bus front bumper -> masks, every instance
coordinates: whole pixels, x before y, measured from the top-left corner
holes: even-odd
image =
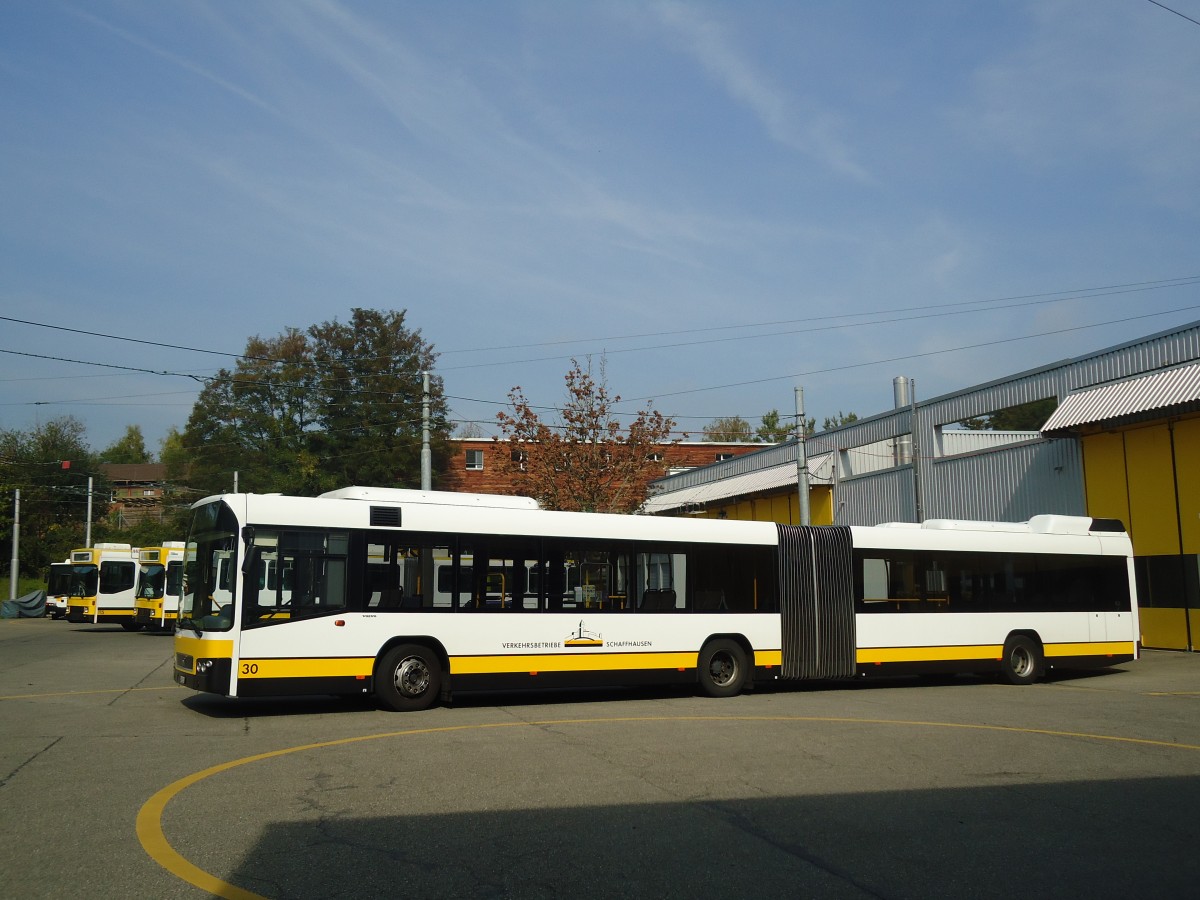
[[[176,653],[174,679],[176,683],[200,692],[229,695],[232,659],[226,658],[194,658],[184,653]]]

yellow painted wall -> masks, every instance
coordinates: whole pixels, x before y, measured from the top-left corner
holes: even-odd
[[[1142,645],[1149,648],[1176,650],[1188,650],[1187,639],[1187,625],[1185,617],[1189,611],[1179,608],[1165,608],[1139,607],[1139,617]],[[1193,629],[1199,624],[1193,616]]]
[[[1082,443],[1085,477],[1086,506],[1088,514],[1096,518],[1114,518],[1122,521],[1127,529],[1131,528],[1126,470],[1124,436],[1120,433],[1104,433],[1083,437]]]
[[[1116,432],[1085,436],[1082,440],[1088,513],[1093,516],[1121,518],[1129,529],[1136,557],[1200,554],[1200,416],[1179,421],[1157,423]],[[1142,645],[1153,648],[1188,650],[1188,634],[1200,635],[1200,609],[1186,609],[1187,598],[1156,597],[1157,603],[1179,603],[1179,606],[1140,607]]]
[[[1200,554],[1200,416],[1175,423],[1174,436],[1176,471],[1183,549],[1183,554]]]
[[[823,485],[812,488],[810,492],[810,517],[814,525],[832,525],[834,520],[833,511],[833,492],[832,487]]]
[[[747,521],[774,522],[781,524],[799,524],[798,498],[795,489],[783,493],[740,501],[709,509],[705,513],[705,517]],[[833,525],[832,487],[819,485],[810,488],[810,517],[814,525]]]
[[[1180,553],[1175,483],[1170,432],[1165,424],[1133,429],[1124,433],[1130,504],[1130,523],[1135,555],[1176,555]]]

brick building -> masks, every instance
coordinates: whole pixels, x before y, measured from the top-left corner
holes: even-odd
[[[163,463],[123,464],[106,463],[99,466],[99,471],[110,484],[112,501],[110,512],[119,527],[126,527],[148,519],[161,521],[164,513],[164,487],[166,468]]]
[[[511,483],[497,470],[492,457],[498,440],[490,438],[466,438],[452,442],[453,452],[439,488],[443,490],[466,493],[508,494],[513,490]],[[764,444],[698,441],[662,444],[663,462],[671,474],[707,465],[764,448],[771,445]]]

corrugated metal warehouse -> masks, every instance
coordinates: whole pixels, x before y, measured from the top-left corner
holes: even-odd
[[[1137,561],[1144,647],[1200,650],[1200,321],[1117,346],[927,400],[912,400],[911,385],[898,378],[896,408],[808,438],[802,448],[808,476],[810,517],[813,524],[863,525],[934,518],[1022,521],[1044,512],[1120,519],[1131,534]],[[794,441],[716,464],[657,480],[644,510],[650,514],[694,515],[800,524],[798,444]],[[968,430],[961,423],[1038,401],[1051,401],[1049,418],[1037,431]]]

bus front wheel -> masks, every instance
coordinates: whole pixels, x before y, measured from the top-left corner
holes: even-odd
[[[381,659],[376,672],[375,693],[382,704],[395,711],[414,711],[429,708],[439,697],[442,675],[441,665],[435,653],[428,648],[420,645],[400,645],[386,652]]]
[[[1042,653],[1040,645],[1030,637],[1018,634],[1010,636],[1004,647],[1001,667],[1003,676],[1010,684],[1023,685],[1034,683],[1042,672]]]
[[[711,697],[728,697],[735,696],[741,692],[745,684],[747,676],[747,661],[745,652],[741,646],[732,640],[722,639],[707,643],[702,650],[698,662],[698,674],[701,691]]]

